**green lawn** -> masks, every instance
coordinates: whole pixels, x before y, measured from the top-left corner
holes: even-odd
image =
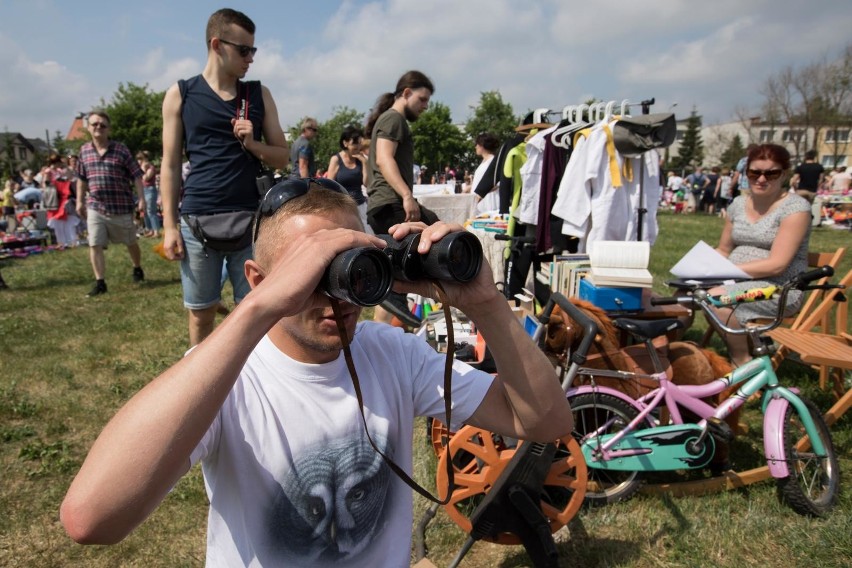
[[[111,415],[137,390],[185,353],[187,334],[177,266],[160,259],[151,250],[152,241],[143,241],[145,284],[133,285],[128,257],[123,247],[111,247],[107,252],[109,294],[92,300],[84,297],[93,282],[85,248],[0,262],[3,275],[11,288],[0,292],[0,340],[3,350],[0,390],[0,566],[128,566],[163,567],[204,565],[206,497],[198,468],[181,481],[155,514],[122,543],[111,547],[81,547],[67,539],[58,521],[58,505],[93,440]],[[783,562],[788,565],[849,566],[852,550],[852,492],[845,490],[838,507],[827,519],[802,518],[776,501],[773,483],[765,482],[741,491],[678,499],[641,495],[628,502],[582,513],[557,536],[564,566],[758,566]],[[651,255],[657,290],[664,293],[667,271],[699,238],[715,246],[722,224],[716,217],[662,215],[660,237]],[[466,536],[440,511],[426,533],[430,559],[439,566],[449,564]],[[477,543],[461,565],[472,567],[530,565],[522,548]],[[751,433],[735,442],[734,457],[738,470],[761,465],[760,418],[751,405],[746,417]],[[831,405],[833,397],[814,388],[815,373],[790,361],[782,366],[782,379],[799,386],[824,409]],[[848,415],[832,429],[844,474],[852,470],[852,422]],[[418,427],[415,470],[420,482],[433,488],[434,459]],[[852,242],[848,232],[819,227],[811,237],[812,250],[830,250]],[[698,321],[688,337],[700,338],[704,322]],[[416,499],[416,520],[425,508],[424,500]],[[852,269],[852,251],[839,272]]]

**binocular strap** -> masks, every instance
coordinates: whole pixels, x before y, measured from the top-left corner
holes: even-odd
[[[342,343],[346,364],[351,376],[363,423],[368,440],[375,451],[380,455],[395,474],[411,488],[425,498],[440,505],[446,505],[452,496],[452,492],[454,485],[454,468],[452,459],[446,459],[448,486],[446,496],[443,500],[437,498],[411,478],[406,472],[380,450],[374,442],[369,432],[364,412],[363,399],[359,381],[349,346],[350,341],[342,320],[338,300],[332,297],[330,300]],[[444,371],[444,393],[445,415],[448,433],[451,422],[451,414],[452,400],[451,396],[452,370],[454,351],[454,334],[449,303],[444,290],[439,281],[434,281],[438,298],[441,303],[447,325],[447,348]],[[448,444],[448,434],[444,433],[441,442],[445,448]]]

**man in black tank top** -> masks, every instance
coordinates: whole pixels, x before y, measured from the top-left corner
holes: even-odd
[[[276,106],[268,89],[255,81],[243,82],[257,48],[253,47],[255,25],[245,14],[231,9],[222,9],[210,16],[206,29],[207,63],[201,74],[174,85],[167,91],[163,105],[163,156],[161,174],[165,253],[168,258],[181,261],[181,274],[185,307],[189,309],[189,336],[191,345],[196,345],[213,331],[216,312],[221,300],[223,266],[233,286],[235,303],[239,303],[248,292],[249,286],[245,279],[243,265],[251,256],[251,245],[232,251],[215,250],[198,240],[190,228],[203,215],[221,215],[256,211],[259,197],[255,179],[262,163],[272,168],[285,168],[289,158],[286,139],[280,125]],[[181,184],[182,152],[185,148],[190,164],[190,172],[182,189]]]

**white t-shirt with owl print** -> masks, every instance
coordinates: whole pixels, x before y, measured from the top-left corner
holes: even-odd
[[[208,524],[207,566],[409,566],[412,522],[412,490],[394,474],[368,442],[351,379],[343,355],[327,364],[304,364],[287,357],[265,336],[250,357],[211,427],[190,457],[193,464],[201,461],[210,505]],[[351,348],[364,399],[364,410],[371,437],[380,448],[410,475],[412,466],[412,439],[415,416],[433,416],[443,421],[443,379],[444,357],[416,336],[382,324],[361,321],[357,328]],[[464,421],[477,409],[491,383],[492,376],[458,361],[454,363],[452,399],[454,426]]]

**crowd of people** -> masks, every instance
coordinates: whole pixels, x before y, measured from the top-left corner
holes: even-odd
[[[699,166],[683,178],[674,171],[667,172],[662,198],[662,205],[670,209],[675,213],[700,213],[715,214],[724,217],[728,206],[733,198],[739,194],[740,185],[739,181],[740,173],[728,168],[712,167],[709,173],[705,173],[703,166]]]
[[[0,222],[0,231],[10,236],[27,228],[18,217],[27,217],[32,212],[39,209],[45,210],[49,219],[48,225],[56,234],[57,244],[61,246],[77,246],[78,242],[76,229],[80,222],[75,213],[76,199],[73,187],[76,182],[78,157],[74,154],[64,157],[52,152],[42,168],[36,173],[28,168],[18,172],[15,176],[4,180],[2,198],[3,216]]]
[[[749,191],[750,187],[746,171],[748,160],[745,155],[733,169],[713,166],[707,174],[703,166],[698,166],[685,177],[674,171],[669,171],[664,181],[661,204],[675,213],[706,213],[726,217],[728,208],[734,198]],[[818,198],[825,201],[849,196],[852,177],[845,166],[839,165],[828,171],[816,161],[817,151],[810,150],[805,153],[803,162],[793,168],[785,181],[785,188],[812,203]],[[758,145],[750,145],[746,152],[753,150]]]

